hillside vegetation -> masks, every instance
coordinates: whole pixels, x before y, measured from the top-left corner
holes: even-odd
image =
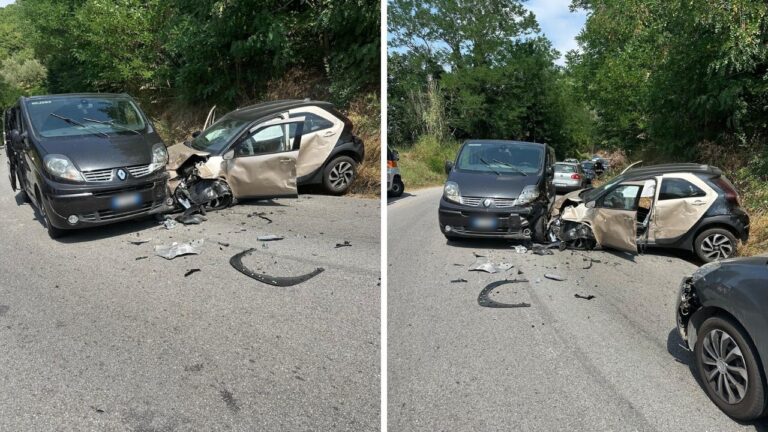
[[[379,2],[363,0],[252,1],[242,0],[17,0],[15,4],[0,9],[0,107],[7,108],[21,95],[75,92],[126,92],[137,98],[146,112],[156,121],[163,137],[170,144],[179,141],[201,126],[210,107],[217,104],[222,112],[255,102],[280,98],[311,98],[331,101],[351,117],[366,145],[366,159],[354,192],[377,193],[379,181],[379,77],[380,73]]]
[[[742,203],[752,217],[751,238],[741,254],[768,252],[768,3],[762,0],[715,1],[573,0],[570,8],[588,11],[587,23],[577,38],[579,50],[565,53],[565,66],[554,63],[559,55],[540,32],[535,16],[518,1],[392,0],[389,23],[392,36],[388,83],[390,144],[401,151],[401,165],[406,183],[415,186],[440,184],[444,180],[443,159],[452,159],[460,141],[469,138],[492,138],[547,142],[555,148],[559,158],[591,156],[599,151],[623,154],[628,160],[655,163],[686,161],[712,164],[723,169],[740,190]],[[460,19],[471,9],[473,20]]]

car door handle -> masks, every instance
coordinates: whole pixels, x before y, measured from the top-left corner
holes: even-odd
[[[325,132],[321,135],[324,137],[330,137],[336,134],[335,133],[335,132],[331,130]]]
[[[291,162],[291,159],[282,159],[281,158],[280,163],[286,164]]]

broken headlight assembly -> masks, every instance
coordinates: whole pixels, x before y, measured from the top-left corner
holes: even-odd
[[[537,199],[539,195],[538,189],[536,185],[529,185],[524,187],[521,193],[517,199],[515,204],[519,206],[525,205],[530,203]]]
[[[167,164],[168,160],[168,153],[166,147],[163,143],[158,143],[152,146],[152,161],[149,167],[150,172],[154,172],[164,168]]]
[[[447,181],[444,186],[444,196],[447,200],[452,202],[461,203],[461,196],[459,188],[457,183],[451,181]]]
[[[70,159],[63,155],[55,154],[49,154],[44,157],[44,165],[49,174],[57,178],[72,181],[76,181],[80,182],[85,181],[83,176],[70,160]]]

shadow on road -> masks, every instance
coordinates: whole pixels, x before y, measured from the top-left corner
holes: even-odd
[[[674,360],[687,366],[693,378],[698,385],[701,391],[706,395],[706,391],[703,384],[699,379],[698,375],[695,368],[694,353],[688,350],[684,342],[680,336],[677,329],[675,328],[670,331],[667,340],[667,350]],[[761,432],[768,432],[768,417],[754,422],[744,422],[733,420],[743,426],[754,426],[756,431]]]
[[[390,197],[388,196],[387,200],[387,204],[393,203],[410,197],[411,197],[415,196],[407,192],[403,192],[402,196],[396,197]]]
[[[454,247],[474,249],[494,249],[498,250],[505,249],[510,249],[517,245],[522,245],[529,249],[532,242],[524,240],[492,239],[461,239],[459,240],[447,240],[446,244]]]
[[[84,242],[95,241],[117,236],[136,233],[158,227],[158,222],[152,217],[121,222],[113,224],[96,227],[70,230],[63,236],[57,239],[58,242],[68,244]],[[41,229],[46,229],[38,215],[37,218],[41,225]]]

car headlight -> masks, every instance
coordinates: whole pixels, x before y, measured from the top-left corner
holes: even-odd
[[[444,195],[447,200],[452,201],[457,203],[461,203],[461,196],[460,191],[458,186],[456,182],[447,181],[444,186]]]
[[[152,162],[150,165],[150,172],[153,172],[163,168],[167,165],[168,161],[168,153],[166,147],[163,143],[158,143],[152,146]]]
[[[525,186],[516,201],[516,205],[524,205],[529,203],[535,200],[539,195],[538,189],[536,185],[529,185]]]
[[[702,266],[693,273],[691,277],[691,282],[695,284],[698,281],[702,279],[712,272],[720,268],[722,262],[716,261]]]
[[[85,181],[83,176],[70,160],[70,159],[63,155],[53,154],[49,154],[44,157],[44,164],[46,169],[51,175],[55,177],[72,181]]]

